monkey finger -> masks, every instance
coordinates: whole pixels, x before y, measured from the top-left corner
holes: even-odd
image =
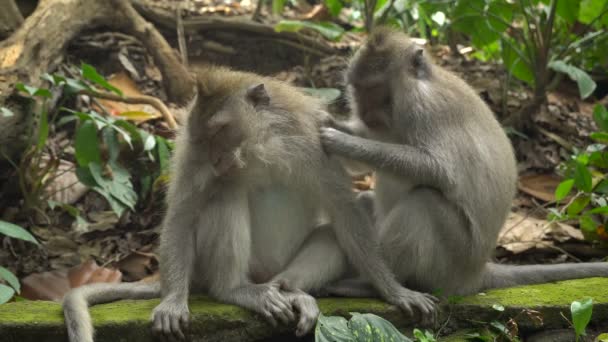
[[[268,320],[273,327],[277,327],[278,325],[276,320],[271,313],[268,310],[264,310],[261,312],[264,317]]]
[[[430,294],[426,293],[422,294],[428,299],[429,299],[435,303],[439,303],[440,301],[440,299]]]
[[[189,313],[185,313],[180,316],[179,319],[181,325],[184,329],[188,329],[190,324],[190,317]]]
[[[288,311],[289,313],[290,309],[285,310],[276,305],[272,305],[271,308],[273,316],[275,317],[284,324],[289,324],[287,323],[291,322],[287,313]]]
[[[170,319],[171,331],[172,335],[178,339],[179,340],[185,340],[185,336],[181,329],[180,322],[180,318],[178,317],[171,317]]]

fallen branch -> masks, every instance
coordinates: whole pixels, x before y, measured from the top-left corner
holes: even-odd
[[[178,125],[175,119],[167,107],[162,101],[155,97],[151,96],[144,95],[136,96],[122,96],[110,93],[106,93],[86,90],[83,90],[78,93],[85,95],[96,98],[114,101],[121,102],[129,104],[147,104],[152,106],[158,110],[161,114],[171,129],[176,129]]]

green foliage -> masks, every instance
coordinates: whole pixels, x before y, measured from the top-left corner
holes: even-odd
[[[21,227],[12,223],[0,220],[0,234],[2,234],[14,238],[34,243],[34,244],[38,245],[38,242],[31,234]]]
[[[413,334],[416,339],[416,341],[421,342],[435,342],[437,341],[433,334],[427,330],[424,331],[424,332],[418,329],[413,329]]]
[[[77,176],[80,182],[102,195],[108,202],[115,213],[120,216],[127,209],[134,210],[138,200],[145,198],[166,179],[171,144],[161,137],[153,135],[125,120],[91,111],[85,113],[61,107],[55,118],[61,116],[56,123],[57,128],[75,121],[74,145]],[[18,89],[34,99],[42,99],[37,145],[25,154],[18,168],[21,186],[27,208],[36,208],[40,213],[46,205],[61,208],[79,220],[80,216],[77,208],[64,204],[50,203],[44,191],[53,179],[59,160],[52,156],[44,168],[40,166],[49,132],[47,100],[54,89],[62,86],[68,97],[84,90],[94,94],[98,91],[95,87],[110,91],[122,96],[122,92],[110,84],[90,65],[82,63],[80,72],[83,79],[75,79],[58,75],[45,74],[42,78],[50,82],[51,88],[36,88],[24,85],[16,85]],[[131,173],[138,175],[136,185],[131,180]]]
[[[572,302],[570,307],[572,319],[572,323],[575,331],[576,337],[576,341],[578,342],[581,336],[586,336],[585,330],[591,319],[593,306],[593,299],[589,298],[581,301],[576,301]]]
[[[605,60],[605,55],[596,44],[599,39],[606,35],[605,29],[608,22],[606,14],[608,7],[608,1],[582,1],[578,0],[558,1],[522,1],[508,2],[501,0],[458,0],[453,13],[454,17],[452,28],[468,35],[473,45],[480,51],[482,56],[501,60],[509,72],[515,77],[535,88],[537,94],[543,95],[549,86],[556,85],[561,74],[566,75],[578,84],[581,98],[586,98],[594,91],[596,84],[584,69],[590,70]],[[578,22],[587,24],[582,35],[574,28]],[[591,47],[583,58],[581,52],[584,47]],[[584,59],[596,61],[591,65],[584,63]],[[575,66],[583,64],[583,68]],[[604,41],[603,48],[607,46]]]
[[[349,321],[342,317],[320,315],[317,324],[315,331],[315,342],[337,342],[346,341],[350,342],[359,341],[393,341],[397,342],[402,341],[410,342],[413,341],[400,333],[391,323],[380,317],[372,314],[351,313],[352,317]],[[434,341],[432,340],[419,340],[422,341]]]
[[[0,304],[3,304],[7,302],[13,297],[15,293],[20,293],[20,284],[16,276],[7,269],[0,266],[0,280],[5,282],[10,286],[0,283]],[[39,244],[38,242],[31,234],[21,227],[5,221],[0,220],[0,233],[9,237],[31,242],[37,245]]]
[[[554,208],[550,209],[549,219],[558,220],[578,220],[580,228],[587,240],[608,240],[608,234],[606,234],[605,227],[608,214],[608,180],[605,176],[608,172],[608,151],[606,147],[608,143],[608,111],[601,105],[597,105],[594,109],[594,119],[600,131],[593,133],[589,136],[597,142],[588,146],[585,150],[575,150],[570,159],[560,165],[558,169],[564,178],[555,191],[555,198],[558,203],[567,200],[567,202],[561,210]],[[575,193],[568,199],[568,197],[575,189]]]

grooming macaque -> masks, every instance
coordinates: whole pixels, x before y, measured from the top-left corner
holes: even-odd
[[[353,135],[331,128],[321,128],[321,139],[326,152],[368,164],[377,173],[374,206],[376,224],[384,258],[401,283],[409,288],[425,292],[441,290],[444,295],[469,294],[485,289],[566,279],[608,275],[608,263],[588,263],[553,265],[512,266],[489,263],[499,232],[508,214],[515,191],[516,163],[510,142],[489,108],[463,80],[433,64],[420,47],[408,39],[406,35],[386,29],[380,29],[373,33],[352,59],[346,76],[351,104],[357,119],[367,127],[366,138]],[[356,279],[340,281],[329,287],[331,293],[346,295],[369,295],[369,286]],[[352,125],[343,131],[357,131],[357,125]]]
[[[185,338],[183,330],[190,315],[187,300],[190,292],[205,293],[220,301],[235,304],[259,313],[272,322],[297,322],[297,335],[303,335],[314,326],[318,313],[315,299],[303,292],[320,289],[344,276],[350,262],[372,284],[381,297],[410,313],[415,310],[427,316],[435,313],[434,297],[405,289],[398,283],[380,256],[371,220],[357,204],[348,179],[340,163],[323,152],[318,131],[328,117],[320,102],[283,83],[252,74],[211,67],[198,70],[198,100],[177,137],[170,184],[167,197],[168,210],[162,225],[160,249],[161,284],[99,284],[75,289],[64,298],[64,311],[71,342],[92,342],[92,327],[87,305],[127,298],[149,298],[161,295],[162,301],[153,311],[153,329],[167,338]],[[315,220],[323,210],[330,219],[331,225],[318,227]]]

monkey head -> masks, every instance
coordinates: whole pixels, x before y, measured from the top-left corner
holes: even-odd
[[[387,130],[394,124],[394,115],[404,115],[397,112],[404,105],[396,105],[395,101],[401,103],[404,98],[413,97],[417,89],[432,76],[432,64],[427,58],[423,48],[411,40],[404,34],[389,28],[382,28],[374,29],[366,42],[355,54],[351,61],[346,73],[346,81],[347,87],[354,104],[354,110],[363,122],[372,130]]]

